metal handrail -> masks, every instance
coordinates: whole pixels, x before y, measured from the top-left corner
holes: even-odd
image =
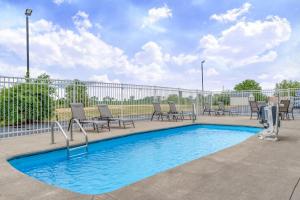
[[[70,123],[71,123],[70,131],[71,141],[73,141],[73,122],[75,122],[77,124],[84,135],[85,136],[86,150],[88,150],[88,137],[86,132],[83,128],[78,119],[73,119],[75,118],[71,119]]]
[[[53,144],[55,143],[54,138],[54,126],[57,125],[59,129],[65,138],[66,142],[67,151],[68,157],[69,155],[69,147],[70,149],[69,142],[69,138],[62,127],[58,121],[54,121],[51,126],[51,143]]]

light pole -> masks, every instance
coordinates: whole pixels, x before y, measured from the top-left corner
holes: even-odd
[[[29,68],[29,15],[30,17],[32,13],[32,9],[27,9],[25,10],[26,20],[26,41],[27,57],[27,67],[26,78],[29,78],[30,77]]]
[[[202,82],[202,109],[204,109],[204,88],[203,73],[203,66],[205,62],[205,60],[202,60],[201,63],[201,68]]]

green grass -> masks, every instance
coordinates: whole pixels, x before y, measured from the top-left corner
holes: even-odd
[[[113,116],[117,117],[117,116],[121,117],[122,115],[122,109],[123,111],[123,115],[124,117],[133,116],[144,116],[151,115],[153,112],[153,105],[151,104],[143,104],[139,105],[108,105],[113,115]],[[70,119],[72,114],[71,113],[71,109],[69,108],[56,108],[55,110],[55,114],[51,116],[51,117],[50,121],[54,121],[57,119],[60,121],[66,121]],[[87,117],[89,118],[101,116],[96,105],[95,106],[85,107],[84,109]],[[191,111],[192,109],[191,105],[185,105],[187,104],[183,105],[177,105],[178,111]],[[163,111],[168,112],[169,110],[169,105],[167,104],[161,104],[161,107]],[[0,121],[0,126],[8,126],[2,121]],[[43,122],[48,122],[48,120],[44,118]]]
[[[123,109],[123,115],[124,117],[128,116],[147,115],[151,115],[153,112],[153,106],[150,104],[145,104],[143,105],[109,105],[109,108],[114,116],[122,116],[122,107]],[[71,118],[71,109],[69,108],[58,108],[55,113],[58,117],[59,120],[67,120]],[[100,114],[96,105],[92,107],[85,107],[84,109],[87,117],[98,117]],[[178,106],[178,111],[191,111],[192,109],[191,105],[182,105]],[[162,110],[168,112],[169,110],[169,105],[167,104],[162,104],[161,106]],[[52,119],[53,120],[56,118]]]

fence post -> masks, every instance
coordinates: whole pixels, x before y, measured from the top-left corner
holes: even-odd
[[[277,139],[279,131],[279,114],[280,100],[280,96],[279,98],[280,94],[278,91],[278,95],[277,99],[278,97],[277,102],[278,100],[276,107],[276,116],[275,120],[276,118],[275,129],[276,139]]]
[[[212,108],[213,104],[213,95],[214,95],[212,91],[211,90],[210,101],[210,108]],[[204,107],[203,106],[203,108],[204,108]]]
[[[73,97],[73,102],[71,103],[75,103],[76,101],[76,97],[75,96],[76,94],[75,87],[76,89],[75,84],[76,84],[74,80],[73,82],[73,95],[72,93]]]
[[[204,110],[205,100],[205,96],[204,95],[205,93],[202,89],[201,94],[202,94],[201,97],[202,95],[201,102],[201,109]]]
[[[156,88],[154,85],[154,102],[157,102],[155,101],[159,102],[157,101],[157,96],[156,91],[157,93]],[[153,102],[152,101],[152,103],[153,103]]]
[[[196,116],[200,116],[198,115],[199,113],[199,97],[198,90],[196,90]]]
[[[195,123],[196,117],[196,112],[195,103],[192,103],[192,122]]]
[[[121,84],[121,118],[125,117],[124,116],[124,107],[123,109],[124,101],[124,86],[125,85]]]
[[[178,100],[177,104],[178,104],[180,110],[182,110],[181,105],[181,101],[180,101],[182,94],[182,90],[181,92],[179,87],[178,90]],[[174,101],[174,103],[175,103],[175,102]]]

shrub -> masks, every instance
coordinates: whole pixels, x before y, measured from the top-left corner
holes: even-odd
[[[53,96],[55,89],[50,86],[50,81],[48,76],[44,74],[38,77],[35,81],[29,80],[24,83],[20,83],[8,88],[5,88],[0,91],[0,121],[2,125],[14,125],[22,123],[26,123],[39,122],[48,119],[50,119],[54,112],[54,101]]]

